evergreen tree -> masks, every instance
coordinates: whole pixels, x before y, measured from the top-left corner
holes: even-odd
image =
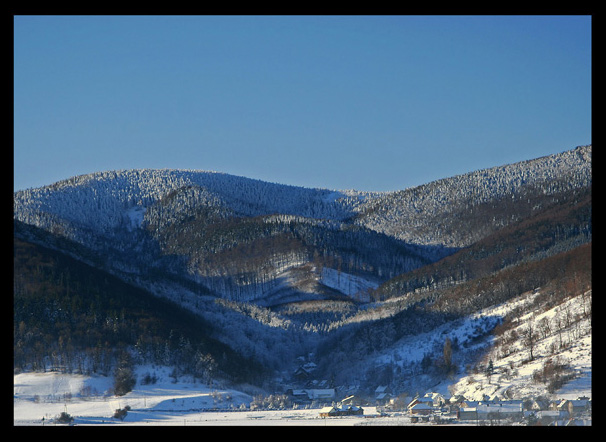
[[[494,367],[492,359],[491,359],[486,369],[486,373],[485,371],[489,384],[491,381],[491,377],[494,372]]]
[[[130,356],[127,352],[123,352],[117,365],[114,371],[114,394],[118,396],[122,396],[131,391],[135,385],[136,379],[132,367],[132,360]]]

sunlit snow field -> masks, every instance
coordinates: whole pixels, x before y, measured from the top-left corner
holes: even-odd
[[[87,376],[50,372],[18,374],[14,378],[14,426],[57,425],[53,419],[65,411],[74,418],[73,425],[119,424],[124,425],[216,425],[224,426],[277,425],[354,425],[370,418],[364,416],[332,418],[327,419],[319,418],[319,408],[266,411],[252,411],[248,408],[253,396],[232,390],[210,389],[198,383],[180,382],[174,383],[168,378],[159,380],[155,385],[137,385],[135,390],[122,397],[110,396],[111,378]],[[116,409],[122,409],[131,406],[124,420],[112,417]],[[376,415],[376,408],[365,408],[365,415]],[[213,407],[220,411],[212,411]]]

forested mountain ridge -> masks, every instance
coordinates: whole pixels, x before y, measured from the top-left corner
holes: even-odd
[[[356,222],[369,228],[415,244],[438,244],[450,247],[466,247],[488,234],[557,202],[560,193],[591,186],[591,145],[578,147],[561,153],[521,162],[472,172],[431,182],[414,188],[379,195],[366,203],[356,218]]]
[[[414,244],[439,244],[456,243],[455,248],[467,245],[474,239],[458,240],[445,239],[447,232],[443,232],[436,237],[421,227],[430,216],[432,221],[449,213],[460,214],[467,210],[472,216],[474,208],[507,197],[522,200],[526,193],[540,192],[545,195],[553,195],[565,190],[588,186],[591,182],[591,145],[536,159],[473,172],[439,180],[409,189],[392,192],[336,191],[325,189],[311,189],[272,183],[215,172],[146,169],[102,172],[78,176],[39,188],[17,191],[14,195],[15,219],[50,230],[57,224],[68,223],[108,233],[118,228],[135,227],[143,221],[147,209],[161,202],[164,207],[168,201],[179,202],[171,205],[175,215],[185,214],[194,208],[208,207],[224,216],[259,216],[279,213],[310,218],[349,221],[353,217],[357,224],[398,237],[415,237]],[[493,222],[497,227],[508,221],[495,218]]]
[[[555,155],[447,178],[406,190],[382,193],[299,188],[211,172],[172,170],[130,170],[82,175],[47,186],[14,193],[15,261],[21,266],[14,285],[22,328],[17,330],[20,345],[32,345],[37,338],[26,332],[37,302],[47,305],[44,314],[62,315],[66,308],[78,308],[77,315],[82,315],[82,299],[72,296],[66,305],[57,301],[68,290],[65,284],[76,261],[143,291],[138,295],[163,297],[204,320],[205,335],[195,339],[227,345],[212,353],[215,360],[225,354],[230,363],[223,364],[226,373],[243,358],[269,371],[284,369],[297,356],[317,351],[317,357],[355,352],[357,362],[407,336],[499,302],[507,302],[522,291],[567,280],[569,271],[582,274],[567,261],[573,255],[586,264],[591,248],[591,146],[583,146]],[[70,258],[68,266],[46,274],[28,254],[39,246]],[[362,368],[344,357],[323,359],[319,367],[327,374],[346,367],[349,373]],[[185,364],[178,355],[193,347],[173,345],[174,353],[153,356]],[[102,276],[87,291],[99,294],[105,290]],[[43,287],[51,287],[56,300],[44,299]],[[55,342],[48,350],[60,354],[66,349]],[[590,280],[591,269],[581,268],[584,281]],[[52,333],[38,330],[40,339],[51,339]],[[71,324],[73,333],[81,334],[80,324]],[[562,262],[555,272],[545,266]],[[23,366],[42,362],[23,359]],[[94,308],[107,317],[102,304]],[[64,328],[64,344],[71,336]],[[144,333],[134,328],[131,337]]]
[[[261,300],[281,287],[281,277],[285,271],[311,263],[315,279],[321,279],[326,268],[367,278],[371,287],[440,259],[483,238],[498,229],[557,203],[560,193],[591,186],[591,146],[583,146],[560,154],[440,180],[407,190],[384,193],[303,188],[264,182],[220,173],[177,170],[132,170],[96,173],[76,177],[40,188],[16,192],[14,196],[15,219],[70,239],[98,253],[114,271],[139,277],[161,273],[229,299],[240,300]]]

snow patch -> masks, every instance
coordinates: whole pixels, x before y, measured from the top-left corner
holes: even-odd
[[[324,285],[340,292],[348,296],[367,302],[370,300],[369,297],[368,292],[377,288],[379,284],[374,281],[354,275],[339,271],[328,267],[324,267],[321,272],[319,282]]]
[[[126,215],[128,222],[127,227],[130,232],[135,229],[140,228],[143,222],[146,208],[142,206],[134,206],[126,211]]]

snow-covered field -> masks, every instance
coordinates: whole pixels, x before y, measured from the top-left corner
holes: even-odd
[[[173,425],[178,426],[193,425],[244,426],[298,425],[356,425],[368,418],[363,416],[331,418],[319,418],[319,408],[266,411],[251,411],[249,407],[252,397],[244,393],[232,390],[217,390],[187,382],[173,383],[169,378],[161,379],[153,385],[137,385],[133,391],[121,397],[110,395],[111,378],[46,372],[48,373],[23,373],[14,376],[14,426],[27,426],[56,425],[55,418],[65,411],[74,418],[73,425]],[[130,407],[124,420],[113,417],[115,410],[123,408]],[[376,409],[372,407],[365,410],[367,415],[375,415]]]
[[[14,376],[14,426],[27,426],[58,425],[54,419],[65,411],[74,418],[73,425],[173,425],[177,426],[200,425],[235,426],[338,425],[353,426],[369,418],[364,416],[329,418],[319,418],[319,408],[266,411],[261,410],[255,411],[249,408],[252,396],[238,391],[209,388],[199,383],[194,384],[186,381],[174,383],[170,378],[167,370],[155,369],[153,374],[158,376],[158,381],[151,385],[136,385],[135,389],[126,395],[119,397],[110,394],[112,379],[107,377],[66,374],[54,372],[40,373],[23,373]],[[130,407],[124,420],[113,417],[115,410],[123,408]],[[376,415],[376,408],[365,409],[365,416]],[[144,375],[147,369],[138,369],[138,375]]]

